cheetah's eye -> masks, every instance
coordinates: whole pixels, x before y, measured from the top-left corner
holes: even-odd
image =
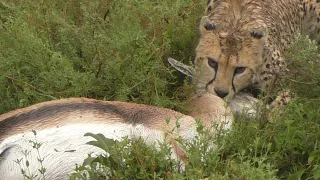
[[[237,67],[236,69],[235,67],[234,74],[234,75],[243,73],[246,69],[246,67]]]
[[[260,39],[265,35],[261,32],[257,32],[253,31],[251,32],[250,33],[250,34],[253,38]]]
[[[216,25],[214,24],[206,23],[208,24],[204,25],[205,29],[209,31],[211,30],[215,30],[216,29]]]
[[[215,59],[208,57],[208,64],[211,68],[216,69],[218,65],[217,61]]]

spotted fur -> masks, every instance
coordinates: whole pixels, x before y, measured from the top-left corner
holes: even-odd
[[[200,38],[199,43],[196,49],[195,70],[198,78],[197,93],[209,92],[229,100],[234,98],[236,94],[245,89],[250,88],[272,90],[279,78],[288,71],[283,55],[298,34],[304,34],[316,39],[320,29],[320,5],[319,1],[313,0],[208,0],[206,11],[206,16],[203,17],[200,23]],[[285,100],[276,98],[281,102],[287,103],[289,100],[287,91],[284,96]]]

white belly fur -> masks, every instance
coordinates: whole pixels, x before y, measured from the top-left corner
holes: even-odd
[[[158,130],[150,129],[141,125],[133,126],[129,124],[120,123],[108,124],[76,124],[42,130],[37,132],[37,142],[43,143],[39,149],[41,158],[44,158],[43,164],[47,171],[45,174],[47,179],[53,180],[68,179],[68,174],[74,170],[76,164],[82,164],[83,161],[89,153],[99,154],[104,151],[94,146],[88,145],[86,143],[94,139],[91,137],[85,137],[84,134],[88,132],[101,133],[108,138],[116,140],[121,140],[121,138],[127,136],[130,138],[135,139],[141,137],[146,140],[147,145],[158,142],[158,141],[163,142],[164,138],[164,132]],[[2,153],[6,150],[4,159],[0,160],[0,180],[17,180],[24,179],[19,166],[15,161],[18,159],[23,159],[21,163],[22,168],[29,172],[26,167],[26,158],[29,162],[29,169],[31,174],[38,174],[37,178],[41,178],[38,170],[41,166],[37,159],[38,155],[37,151],[28,140],[35,141],[35,136],[31,131],[27,133],[14,135],[4,140],[0,145],[0,153]],[[187,132],[183,132],[184,139],[192,139],[196,134],[195,128],[190,128]],[[30,153],[25,157],[23,153],[26,151]]]

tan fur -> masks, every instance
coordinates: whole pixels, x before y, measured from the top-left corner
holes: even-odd
[[[228,129],[232,122],[232,114],[230,110],[224,106],[223,100],[218,97],[211,94],[205,94],[194,98],[189,105],[190,114],[193,118],[168,109],[140,104],[112,101],[105,101],[83,98],[73,98],[50,101],[41,103],[28,107],[9,112],[0,116],[0,148],[2,142],[8,138],[17,134],[26,133],[32,130],[39,131],[72,124],[111,124],[120,122],[133,125],[140,124],[148,128],[165,132],[174,129],[173,133],[167,137],[166,141],[172,144],[173,150],[179,158],[185,163],[188,159],[174,138],[179,135],[184,136],[188,136],[187,132],[196,127],[195,119],[201,119],[204,125],[210,127],[213,123],[222,124],[229,124]],[[176,121],[179,121],[180,127],[175,129]],[[170,118],[169,125],[165,120]],[[83,104],[86,109],[81,109]],[[98,109],[102,107],[106,107],[106,109]]]
[[[0,115],[0,123],[7,118],[22,115],[25,113],[39,109],[42,107],[50,106],[53,107],[59,105],[65,104],[88,103],[88,110],[76,110],[65,112],[61,111],[45,119],[40,119],[37,123],[30,121],[25,122],[20,124],[12,129],[3,130],[4,127],[0,127],[1,131],[0,132],[0,142],[7,137],[12,135],[29,131],[33,129],[37,131],[48,128],[70,124],[78,123],[88,123],[93,122],[104,123],[127,122],[121,115],[131,115],[131,120],[134,118],[143,118],[143,116],[148,116],[147,120],[143,122],[146,127],[151,127],[154,129],[162,129],[166,127],[166,123],[165,119],[167,118],[171,119],[169,126],[173,126],[175,122],[173,122],[177,119],[186,117],[182,114],[168,109],[151,106],[140,104],[129,103],[114,101],[105,101],[83,98],[71,98],[67,99],[63,99],[45,102],[30,106],[25,108],[12,111],[2,115]],[[105,112],[93,110],[89,110],[90,105],[92,106],[96,104],[107,105],[113,105],[122,110],[121,112]],[[87,119],[91,119],[91,121],[87,122]]]
[[[209,92],[213,94],[222,96],[229,100],[234,98],[237,93],[247,87],[269,90],[273,89],[275,84],[279,77],[288,71],[283,56],[284,52],[294,40],[299,33],[308,34],[312,37],[316,37],[319,33],[320,23],[319,17],[320,5],[316,0],[215,0],[209,0],[207,5],[206,16],[203,17],[200,23],[200,32],[201,36],[196,51],[195,67],[198,78],[197,92],[200,94],[204,92]],[[208,65],[209,58],[213,59],[217,63],[217,67],[213,68]],[[243,72],[237,73],[240,67],[246,68]]]
[[[201,121],[204,126],[204,127],[208,128],[212,127],[213,123],[219,124],[224,123],[228,123],[227,120],[230,116],[231,112],[229,108],[227,108],[227,104],[220,98],[217,96],[207,93],[205,93],[198,97],[194,97],[190,102],[187,107],[189,111],[188,115],[193,117],[196,119],[201,120]]]

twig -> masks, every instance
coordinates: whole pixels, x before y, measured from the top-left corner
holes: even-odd
[[[9,80],[19,82],[25,85],[30,88],[35,90],[43,94],[62,94],[69,93],[72,91],[66,91],[50,92],[44,91],[34,86],[33,85],[26,82],[20,81],[22,80],[16,79],[14,78],[9,76],[5,76],[5,78],[7,78]]]
[[[312,85],[316,84],[318,83],[304,82],[300,82],[293,79],[289,79],[290,81],[301,84]]]

